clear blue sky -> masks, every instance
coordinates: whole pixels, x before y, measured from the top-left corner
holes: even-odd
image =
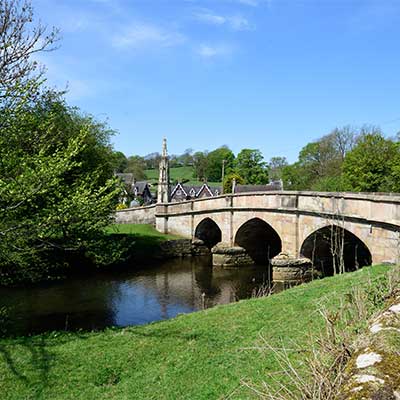
[[[168,137],[170,152],[179,154],[187,148],[211,150],[226,143],[235,153],[242,148],[259,148],[267,160],[273,156],[284,156],[294,162],[302,146],[341,125],[377,124],[388,136],[400,131],[400,0],[96,0],[32,0],[36,13],[45,23],[59,27],[62,33],[61,47],[58,51],[39,56],[48,68],[49,83],[60,88],[69,87],[68,102],[101,119],[108,119],[110,126],[119,132],[113,139],[115,148],[129,155],[160,151],[162,136]]]

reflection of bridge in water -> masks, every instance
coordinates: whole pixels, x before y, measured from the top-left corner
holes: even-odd
[[[216,269],[210,267],[210,260],[206,257],[199,258],[176,259],[165,262],[161,267],[153,268],[147,271],[143,269],[140,273],[143,278],[140,283],[145,288],[146,296],[154,296],[159,304],[162,318],[170,318],[175,305],[186,307],[190,310],[197,310],[219,304],[227,304],[242,299],[250,297],[253,289],[267,281],[267,268],[258,267],[242,269]]]
[[[340,257],[337,247],[343,249],[343,260],[347,271],[373,263],[397,263],[399,259],[400,203],[400,195],[344,193],[292,192],[273,192],[237,194],[177,203],[158,204],[156,208],[156,227],[161,232],[178,234],[188,238],[201,238],[209,248],[218,243],[224,244],[228,247],[238,246],[243,247],[255,262],[266,262],[282,251],[297,257],[304,256],[313,260],[316,267],[322,269],[325,275],[333,274],[334,257]]]

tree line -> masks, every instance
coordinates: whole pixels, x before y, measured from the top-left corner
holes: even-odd
[[[393,137],[386,137],[379,127],[366,125],[359,127],[347,126],[333,129],[330,133],[305,145],[300,151],[297,160],[289,165],[285,157],[277,156],[266,162],[260,150],[256,149],[243,149],[236,155],[226,146],[222,146],[212,151],[194,151],[189,149],[179,156],[174,155],[170,157],[170,167],[193,166],[194,176],[198,181],[221,182],[224,170],[224,190],[229,193],[233,177],[238,183],[253,184],[265,184],[271,181],[282,180],[284,188],[288,190],[337,191],[372,192],[400,192],[400,133]],[[119,155],[121,171],[132,172],[141,179],[145,179],[145,169],[157,168],[160,157],[159,153],[153,153],[144,157],[134,156],[127,158],[120,152]]]
[[[380,128],[375,126],[368,126],[356,127],[346,126],[341,128],[336,128],[330,133],[308,144],[302,148],[296,162],[281,169],[281,173],[285,188],[289,190],[342,191],[367,192],[400,192],[400,150],[399,135],[392,138],[385,137]]]

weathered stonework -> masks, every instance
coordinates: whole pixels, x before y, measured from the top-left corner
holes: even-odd
[[[372,263],[388,262],[395,264],[400,261],[400,196],[383,194],[298,192],[279,191],[276,192],[233,194],[204,199],[158,205],[156,211],[156,225],[158,230],[167,233],[174,233],[189,238],[193,238],[197,226],[206,218],[212,219],[220,228],[222,235],[221,242],[235,247],[235,236],[242,225],[253,218],[258,218],[269,224],[278,234],[282,242],[282,250],[299,258],[302,245],[306,239],[318,229],[335,224],[352,233],[366,245],[372,256]]]
[[[160,247],[160,252],[156,256],[156,258],[162,259],[179,257],[198,256],[203,256],[210,255],[210,250],[200,241],[193,242],[188,239],[180,239],[176,240],[170,240],[161,242]]]
[[[315,275],[315,271],[313,271],[311,259],[310,261],[308,258],[297,258],[290,255],[286,253],[281,253],[275,257],[271,260],[272,270],[272,280],[275,282],[281,282],[291,284],[297,284],[310,281]]]
[[[400,394],[400,297],[399,295],[392,305],[374,319],[370,325],[368,334],[359,342],[362,343],[351,359],[346,369],[345,385],[342,385],[338,400],[400,400]]]
[[[115,217],[115,223],[124,224],[148,224],[155,225],[156,221],[155,212],[156,204],[148,206],[133,208],[129,208],[117,211],[116,210]]]
[[[247,253],[245,249],[239,246],[231,247],[228,245],[220,244],[212,247],[212,258],[213,266],[228,267],[238,267],[246,265],[251,265],[255,263]]]

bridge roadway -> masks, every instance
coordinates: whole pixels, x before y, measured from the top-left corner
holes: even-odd
[[[258,240],[264,242],[273,241],[274,252],[284,251],[297,257],[306,252],[310,253],[310,238],[322,238],[324,233],[332,231],[332,227],[337,227],[347,234],[346,238],[353,242],[355,257],[359,247],[365,246],[365,252],[370,253],[370,263],[398,263],[400,258],[400,195],[381,194],[276,191],[225,195],[176,203],[157,204],[155,211],[156,228],[161,232],[177,234],[189,238],[199,238],[208,240],[213,246],[217,240],[229,246],[248,244],[255,246]],[[320,232],[320,236],[314,236]]]

